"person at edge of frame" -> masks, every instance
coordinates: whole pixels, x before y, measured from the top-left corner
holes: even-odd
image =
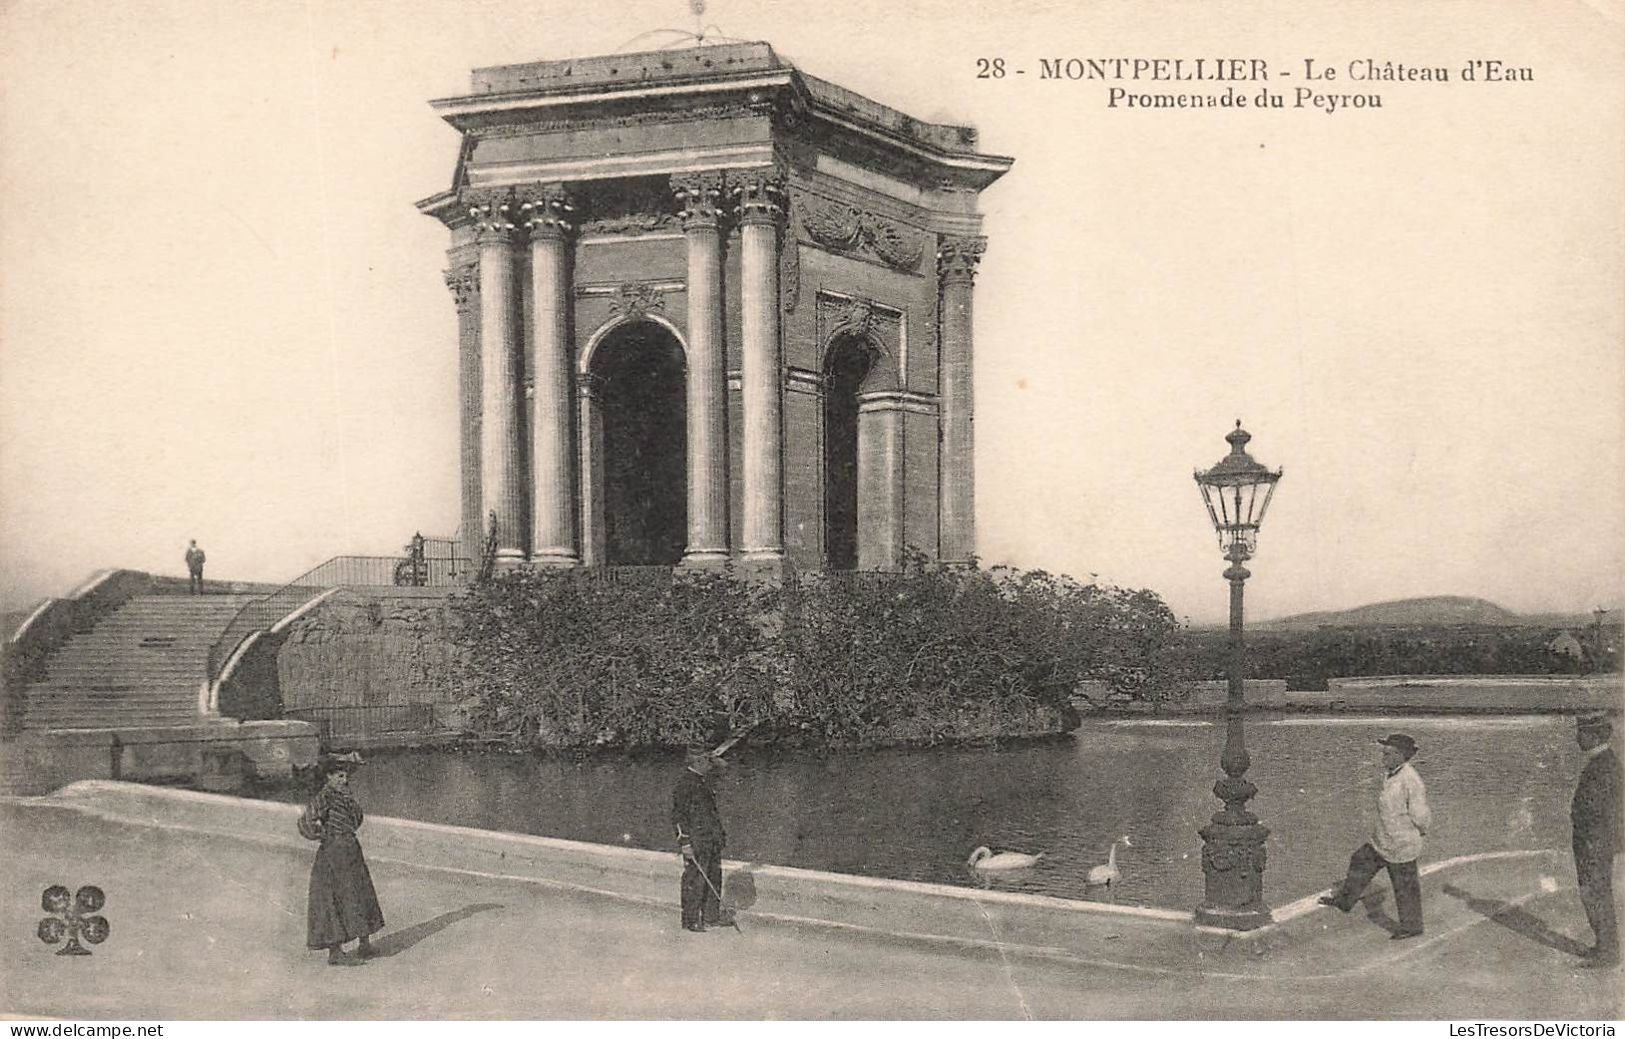
[[[1621,964],[1613,885],[1614,858],[1622,851],[1621,821],[1621,764],[1611,745],[1612,725],[1606,712],[1596,712],[1576,718],[1576,742],[1586,757],[1571,804],[1572,847],[1580,898],[1596,943],[1582,954],[1582,966],[1607,969]]]
[[[1378,795],[1376,823],[1370,840],[1351,856],[1347,875],[1337,892],[1320,897],[1319,902],[1348,913],[1377,872],[1386,867],[1393,890],[1399,928],[1389,935],[1395,941],[1420,936],[1423,932],[1420,880],[1417,863],[1432,817],[1422,779],[1410,763],[1419,749],[1413,738],[1400,732],[1376,741],[1382,746],[1382,764],[1387,772]]]
[[[721,863],[726,837],[710,775],[727,764],[706,745],[694,744],[687,748],[686,766],[674,789],[671,816],[684,866],[681,882],[681,925],[686,930],[698,933],[723,922],[720,899],[723,880]]]

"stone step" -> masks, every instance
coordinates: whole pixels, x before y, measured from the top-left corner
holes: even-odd
[[[161,715],[148,712],[139,717],[109,718],[98,715],[78,715],[55,717],[25,724],[25,730],[37,731],[54,729],[147,728],[190,725],[196,722],[199,716],[195,713],[189,714],[170,713]]]
[[[133,680],[137,678],[146,678],[158,680],[179,681],[191,678],[201,678],[206,670],[200,665],[191,667],[137,668],[117,667],[52,670],[37,684],[46,685],[99,684],[109,681]]]
[[[241,609],[261,596],[247,595],[190,597],[186,596],[148,595],[133,598],[72,637],[48,660],[44,679],[24,690],[23,726],[29,729],[190,724],[198,719],[197,700],[213,645]]]
[[[100,688],[54,689],[38,689],[29,693],[29,706],[40,704],[86,704],[114,699],[122,701],[160,701],[164,699],[197,699],[199,686],[123,686],[107,685]]]
[[[188,677],[200,677],[205,673],[202,663],[191,666],[136,667],[109,666],[105,667],[51,668],[39,684],[66,684],[103,681],[110,678],[115,679],[142,677],[165,679],[180,679]]]
[[[199,651],[162,653],[139,649],[113,653],[90,655],[75,655],[50,662],[49,667],[65,666],[70,667],[124,666],[135,665],[144,667],[187,666],[206,662],[208,654]]]

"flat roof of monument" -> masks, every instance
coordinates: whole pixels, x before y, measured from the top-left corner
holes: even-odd
[[[970,126],[926,122],[805,72],[778,56],[766,42],[748,42],[487,67],[472,70],[471,95],[435,100],[430,104],[455,126],[487,121],[496,112],[610,101],[632,102],[641,97],[653,99],[682,94],[702,95],[708,91],[800,87],[817,115],[849,121],[943,154],[978,157],[1003,170],[1014,160],[977,153],[977,131]]]

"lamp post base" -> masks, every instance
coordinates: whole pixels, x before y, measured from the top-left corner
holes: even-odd
[[[1265,843],[1269,830],[1255,821],[1244,823],[1225,822],[1217,818],[1199,831],[1204,841],[1202,863],[1205,879],[1205,898],[1195,915],[1199,924],[1237,930],[1250,930],[1272,922],[1272,914],[1262,897],[1262,882],[1267,856]]]
[[[1239,909],[1235,910],[1203,905],[1194,912],[1197,925],[1236,931],[1247,931],[1257,929],[1274,922],[1271,912],[1266,906],[1255,909]]]

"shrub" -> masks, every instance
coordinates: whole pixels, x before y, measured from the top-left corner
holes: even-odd
[[[1088,585],[1039,571],[937,567],[914,556],[901,574],[814,575],[783,587],[712,573],[682,574],[662,584],[620,584],[581,572],[520,572],[487,582],[458,598],[459,693],[477,730],[512,743],[563,746],[672,744],[713,734],[722,720],[733,729],[755,724],[760,735],[829,746],[980,738],[1062,731],[1078,724],[1069,697],[1084,679],[1104,680],[1138,698],[1161,698],[1180,685],[1186,671],[1177,621],[1155,593]]]

